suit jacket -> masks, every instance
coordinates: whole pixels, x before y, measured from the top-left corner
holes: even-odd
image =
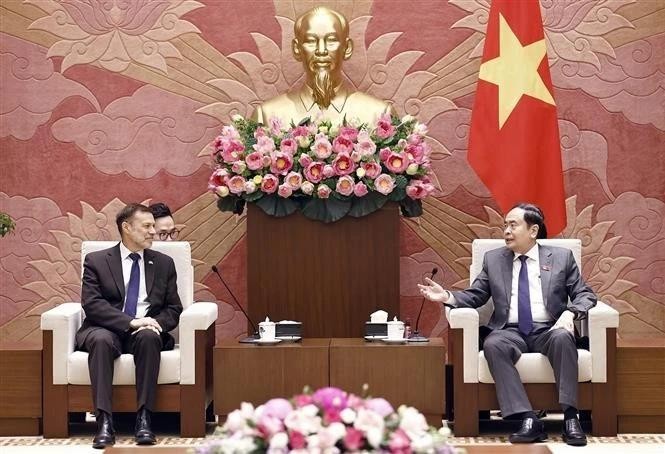
[[[100,327],[110,330],[121,337],[129,333],[133,317],[123,312],[125,293],[120,248],[119,244],[111,248],[90,253],[85,256],[82,284],[82,306],[86,317],[76,336],[77,345],[81,346],[90,332]],[[173,344],[173,338],[168,332],[174,329],[178,324],[182,306],[177,290],[177,276],[174,262],[170,256],[146,248],[143,254],[147,299],[150,303],[146,316],[154,318],[162,328],[162,338],[165,345]]]
[[[587,286],[581,276],[571,250],[564,248],[539,245],[540,274],[545,307],[551,317],[556,320],[566,308],[574,313],[576,319],[585,317],[587,313],[597,302],[597,298],[591,288]],[[469,289],[453,292],[456,307],[466,307],[477,308],[485,304],[492,297],[494,304],[494,311],[487,326],[492,329],[501,329],[507,324],[509,316],[514,254],[510,249],[505,247],[486,252],[484,257],[482,270]]]

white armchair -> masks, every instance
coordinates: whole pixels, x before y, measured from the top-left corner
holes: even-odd
[[[478,417],[479,410],[489,410],[498,408],[493,379],[483,352],[479,347],[479,327],[487,323],[493,309],[492,299],[478,310],[469,308],[445,309],[450,326],[449,349],[453,367],[455,436],[476,436],[479,430]],[[578,323],[578,332],[589,337],[589,350],[578,349],[579,408],[583,410],[591,410],[593,435],[615,436],[617,431],[616,402],[616,331],[619,321],[619,312],[599,301],[596,306],[589,311],[588,318]],[[516,366],[534,409],[559,410],[553,370],[546,356],[539,353],[521,354]],[[505,245],[504,240],[474,240],[472,247],[472,262],[470,268],[470,283],[480,273],[485,253]],[[578,265],[581,270],[581,241],[574,239],[539,240],[540,244],[570,248]]]
[[[188,242],[153,242],[153,249],[172,257],[176,266],[178,291],[183,307],[179,325],[172,333],[176,341],[174,350],[162,352],[155,407],[155,411],[181,412],[181,435],[185,437],[205,437],[206,410],[212,399],[212,387],[211,374],[215,327],[218,311],[217,304],[208,302],[193,303],[194,276],[191,261],[191,248]],[[68,437],[68,412],[94,411],[93,407],[88,366],[88,353],[75,350],[75,335],[85,317],[80,303],[64,303],[42,314],[41,327],[43,334],[43,407],[44,437],[49,438]],[[132,354],[122,354],[114,363],[114,380],[113,405],[114,411],[136,411],[134,359]],[[81,260],[82,265],[87,253],[112,247],[118,242],[108,241],[87,241],[82,243]]]

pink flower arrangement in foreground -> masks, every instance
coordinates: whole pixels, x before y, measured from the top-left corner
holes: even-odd
[[[215,433],[219,438],[197,449],[197,454],[207,454],[256,452],[281,453],[294,452],[307,453],[316,452],[327,453],[367,451],[393,453],[455,453],[454,449],[445,442],[450,432],[446,425],[438,431],[428,425],[423,415],[414,408],[401,405],[396,412],[388,401],[381,398],[362,398],[332,387],[318,389],[312,394],[305,392],[288,400],[281,398],[273,399],[255,408],[250,403],[242,403],[241,408],[230,413],[225,424]]]
[[[282,199],[291,199],[302,206],[312,199],[324,200],[334,198],[344,206],[356,216],[368,214],[389,200],[411,208],[410,215],[419,215],[420,200],[435,191],[431,179],[431,149],[426,140],[427,128],[412,117],[396,118],[384,113],[374,125],[346,123],[342,125],[334,125],[327,121],[311,122],[307,119],[296,126],[286,127],[278,120],[272,117],[266,126],[236,115],[232,124],[224,126],[221,133],[214,141],[212,157],[214,169],[208,183],[208,189],[220,199],[218,205],[222,211],[235,210],[246,202],[259,202],[264,198],[275,201],[261,208],[287,203]],[[357,200],[372,195],[373,201],[364,205]],[[358,209],[350,210],[353,203],[360,204]]]

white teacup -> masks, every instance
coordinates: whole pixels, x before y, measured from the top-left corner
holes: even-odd
[[[393,320],[387,322],[387,339],[392,340],[403,339],[404,335],[405,327],[404,322],[400,321]]]
[[[259,331],[260,339],[266,341],[271,341],[275,340],[275,323],[271,321],[264,321],[259,323]]]

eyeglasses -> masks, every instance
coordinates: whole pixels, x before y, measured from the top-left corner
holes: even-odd
[[[172,230],[167,232],[159,232],[157,235],[160,241],[165,241],[169,238],[172,240],[176,240],[181,230],[175,229]]]

